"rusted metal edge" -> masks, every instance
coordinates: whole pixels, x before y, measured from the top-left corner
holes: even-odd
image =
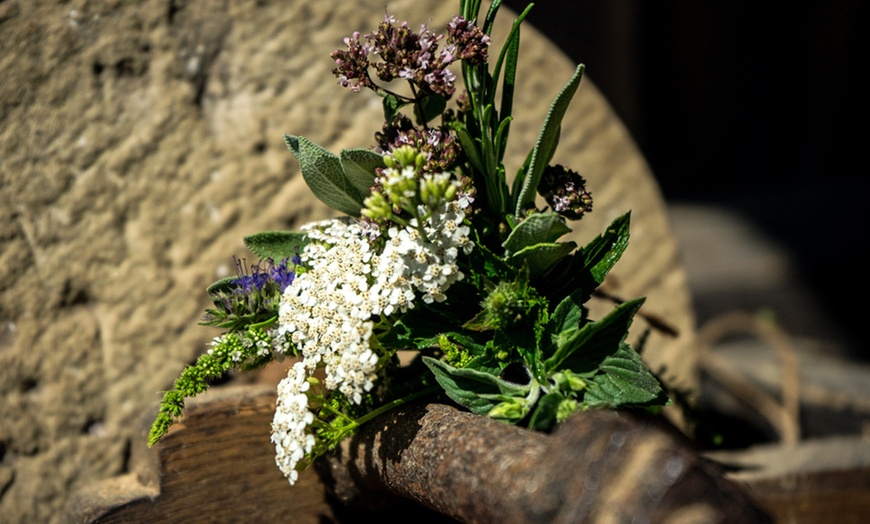
[[[772,521],[741,486],[725,478],[722,471],[701,456],[688,439],[662,419],[643,414],[594,410],[574,415],[549,436],[471,414],[443,404],[426,404],[400,408],[367,424],[335,454],[315,464],[332,497],[341,503],[368,508],[393,495],[410,498],[461,522],[477,523],[648,522],[664,522],[683,517],[705,522],[767,523]]]

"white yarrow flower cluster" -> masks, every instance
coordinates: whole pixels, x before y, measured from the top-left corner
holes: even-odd
[[[297,464],[311,451],[315,443],[315,436],[305,430],[313,422],[314,416],[308,407],[308,398],[306,393],[310,386],[307,380],[307,373],[301,362],[297,362],[291,369],[287,376],[278,384],[278,399],[272,425],[272,431],[271,440],[276,448],[276,464],[292,485],[298,478]]]
[[[473,247],[468,226],[463,225],[468,201],[461,199],[432,206],[419,206],[422,226],[412,219],[407,227],[392,227],[386,232],[385,245],[381,253],[375,253],[371,239],[373,229],[350,219],[335,219],[313,223],[303,227],[310,241],[299,255],[308,271],[298,273],[292,285],[284,291],[279,311],[278,338],[288,337],[303,356],[278,387],[278,406],[273,423],[272,440],[276,447],[276,462],[292,484],[297,478],[295,467],[314,446],[314,437],[304,429],[313,422],[313,415],[308,408],[306,379],[319,367],[325,367],[325,389],[339,391],[351,402],[360,404],[364,393],[371,390],[377,377],[379,355],[369,346],[375,323],[382,314],[387,316],[413,308],[418,293],[424,302],[443,301],[450,286],[464,277],[457,264],[459,252],[469,253]]]

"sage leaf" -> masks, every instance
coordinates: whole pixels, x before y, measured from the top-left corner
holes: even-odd
[[[239,278],[235,276],[230,276],[218,280],[207,287],[206,290],[208,294],[213,296],[219,293],[224,292],[230,292],[236,288],[236,282]]]
[[[244,237],[243,241],[247,248],[253,253],[262,259],[271,259],[276,262],[279,262],[286,258],[291,258],[304,248],[308,242],[308,238],[306,234],[301,232],[283,231],[266,231]]]
[[[511,232],[502,245],[508,256],[530,246],[542,243],[552,243],[563,235],[571,231],[570,227],[566,225],[564,218],[555,213],[537,213],[530,216],[518,224]]]
[[[297,158],[304,179],[315,196],[328,206],[338,211],[354,216],[359,216],[363,199],[361,195],[344,173],[339,157],[307,139],[303,137],[284,135],[284,140],[289,149]]]
[[[352,149],[345,149],[340,152],[340,158],[341,166],[345,175],[354,187],[363,195],[363,199],[368,196],[373,185],[376,176],[375,169],[380,168],[385,166],[382,155],[368,149],[358,148]]]

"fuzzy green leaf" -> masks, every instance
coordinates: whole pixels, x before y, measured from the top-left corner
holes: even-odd
[[[340,162],[345,175],[364,198],[370,193],[370,189],[374,184],[376,168],[384,167],[383,156],[371,150],[360,148],[355,148],[351,149],[345,149],[340,152]]]
[[[576,248],[575,242],[568,242],[566,243],[541,243],[524,248],[509,256],[505,259],[507,263],[515,267],[520,267],[526,264],[528,265],[530,278],[535,278],[544,274],[563,258]]]
[[[589,386],[583,397],[584,402],[594,407],[618,408],[624,406],[636,406],[663,405],[667,403],[667,397],[659,382],[652,374],[637,352],[626,344],[621,344],[617,352],[605,358],[601,364],[595,376],[588,380]]]
[[[469,368],[455,368],[439,360],[429,357],[423,357],[423,361],[430,369],[445,392],[451,399],[475,413],[481,415],[486,415],[498,405],[508,399],[525,399],[531,392],[533,384],[522,385],[506,381],[495,375]]]
[[[552,313],[545,328],[542,339],[542,352],[544,359],[553,356],[557,348],[565,346],[569,338],[575,334],[586,317],[587,311],[582,302],[583,297],[582,290],[576,290],[561,301]]]
[[[548,276],[548,281],[542,284],[540,291],[555,301],[560,300],[566,296],[566,290],[583,290],[579,301],[584,304],[591,296],[593,292],[604,280],[606,276],[622,255],[628,245],[630,216],[630,212],[619,217],[612,222],[605,232],[561,261]]]
[[[284,135],[284,139],[289,149],[297,158],[304,179],[314,195],[324,203],[334,209],[352,216],[359,216],[362,205],[363,198],[360,192],[354,186],[344,172],[339,157],[307,139],[303,137]]]
[[[508,256],[530,246],[543,243],[552,243],[572,229],[566,225],[564,218],[555,213],[537,213],[530,216],[518,224],[509,235],[502,245]]]
[[[590,274],[596,285],[600,285],[604,280],[606,276],[623,254],[628,245],[629,235],[630,212],[622,215],[613,221],[604,233],[578,251],[579,256],[584,262],[584,267],[588,268]]]
[[[253,253],[262,259],[271,259],[277,263],[286,258],[290,258],[300,252],[308,242],[307,234],[301,232],[283,231],[267,231],[254,234],[244,237],[243,241],[247,248]]]
[[[582,328],[571,333],[559,342],[555,351],[551,357],[544,361],[544,367],[549,372],[557,371],[561,369],[568,369],[578,374],[588,373],[596,370],[605,358],[616,353],[627,335],[634,316],[644,301],[643,297],[623,303],[617,306],[603,319],[585,324]]]
[[[579,85],[585,66],[581,64],[576,67],[575,73],[553,101],[551,105],[536,143],[532,151],[529,168],[525,175],[524,184],[518,199],[515,213],[518,217],[524,208],[534,202],[535,197],[540,179],[547,165],[554,155],[558,142],[562,119]]]

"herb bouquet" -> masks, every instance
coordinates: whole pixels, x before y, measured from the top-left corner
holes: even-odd
[[[214,302],[201,323],[225,330],[165,394],[148,439],[154,445],[182,413],[185,398],[205,391],[211,381],[234,369],[250,370],[287,357],[296,357],[280,384],[271,435],[278,466],[292,485],[301,470],[373,418],[411,400],[448,398],[474,413],[545,432],[576,412],[596,408],[664,405],[668,400],[658,380],[624,339],[643,299],[622,302],[603,318],[591,319],[585,304],[628,246],[630,213],[622,215],[586,247],[559,240],[593,205],[582,175],[561,165],[549,165],[558,144],[561,120],[581,81],[581,64],[552,103],[535,145],[510,184],[502,161],[508,145],[521,25],[532,5],[518,16],[496,56],[490,36],[501,1],[495,0],[481,17],[481,0],[460,0],[458,14],[441,35],[423,26],[418,31],[388,15],[370,34],[353,33],[333,55],[338,83],[352,91],[371,90],[383,99],[384,122],[372,148],[345,149],[336,155],[298,135],[284,138],[314,196],[346,216],[304,225],[300,231],[269,231],[245,237],[245,244],[261,261],[253,266],[237,262],[238,275],[218,281],[207,289]],[[397,352],[412,350],[414,357],[403,365]],[[537,194],[547,203],[542,210],[536,207]],[[454,98],[460,74],[464,90]]]

